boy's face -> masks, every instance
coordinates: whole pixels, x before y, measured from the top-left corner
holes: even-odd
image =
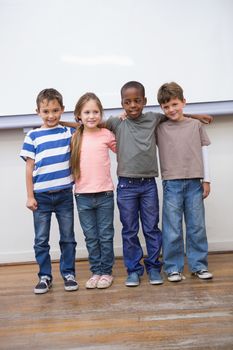
[[[172,98],[169,102],[160,105],[166,117],[173,121],[179,121],[183,119],[184,119],[183,113],[183,109],[186,103],[186,102],[185,98],[182,102],[180,99],[176,98]]]
[[[41,102],[40,103],[39,109],[36,110],[37,114],[42,118],[43,122],[43,128],[51,128],[57,126],[60,120],[61,116],[64,111],[64,107],[61,107],[57,99],[56,99],[49,101],[46,99]]]
[[[146,99],[142,94],[142,93],[139,89],[135,88],[128,88],[123,91],[123,92],[121,104],[124,109],[129,117],[133,119],[134,119],[138,118],[141,114],[143,109],[146,104],[147,100]]]

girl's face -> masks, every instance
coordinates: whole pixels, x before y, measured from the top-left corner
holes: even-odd
[[[86,102],[82,109],[80,114],[78,117],[82,122],[84,126],[84,129],[89,129],[87,130],[93,131],[97,129],[99,124],[100,124],[102,118],[100,110],[95,100],[88,100],[90,101]]]

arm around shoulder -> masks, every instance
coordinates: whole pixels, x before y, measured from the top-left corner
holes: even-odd
[[[71,122],[63,121],[59,121],[59,123],[60,125],[72,128],[76,128],[80,127],[81,124],[77,122]]]
[[[192,114],[194,115],[188,114],[184,114],[185,117],[190,117],[194,119],[196,119],[205,124],[209,124],[213,121],[213,117],[211,115],[203,114]]]

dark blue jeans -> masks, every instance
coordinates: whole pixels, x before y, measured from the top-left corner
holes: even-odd
[[[91,273],[101,275],[108,274],[112,274],[112,270],[114,262],[114,252],[113,247],[114,229],[113,225],[114,211],[114,198],[112,190],[111,191],[96,193],[88,194],[76,194],[75,196],[80,222],[85,238]]]
[[[34,193],[34,194],[38,204],[38,209],[33,212],[35,235],[34,247],[36,260],[39,265],[39,277],[46,275],[52,277],[51,260],[49,251],[50,247],[49,243],[50,233],[51,218],[53,211],[55,214],[58,222],[60,235],[60,239],[59,243],[61,252],[60,261],[60,272],[63,277],[69,274],[75,275],[75,264],[76,244],[74,232],[73,213],[73,198],[72,189],[66,189],[58,192],[49,193],[51,192]]]
[[[156,182],[154,178],[131,178],[119,177],[119,180],[117,188],[117,202],[120,213],[120,218],[123,228],[122,227],[123,250],[124,261],[128,274],[136,271],[139,275],[143,275],[144,271],[144,267],[140,262],[143,257],[143,251],[138,237],[139,227],[139,219],[140,217],[142,229],[145,239],[147,251],[147,257],[144,258],[144,262],[147,273],[152,269],[161,270],[161,263],[159,259],[162,241],[161,232],[158,227],[159,219],[159,205],[157,187]]]

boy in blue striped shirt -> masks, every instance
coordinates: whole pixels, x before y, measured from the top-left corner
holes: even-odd
[[[76,244],[74,230],[73,203],[73,195],[72,191],[73,183],[69,162],[70,158],[70,148],[71,138],[75,129],[59,125],[60,118],[64,111],[63,99],[61,94],[56,89],[43,89],[36,98],[37,107],[36,112],[42,119],[43,123],[41,127],[30,131],[26,135],[20,155],[26,162],[26,168],[27,208],[33,211],[35,236],[34,247],[36,260],[39,266],[39,282],[34,289],[34,294],[42,294],[47,292],[52,285],[52,272],[49,241],[51,217],[54,211],[59,225],[60,237],[59,243],[61,252],[60,261],[60,272],[64,280],[64,287],[66,291],[78,290],[78,284],[75,279],[75,264]]]

